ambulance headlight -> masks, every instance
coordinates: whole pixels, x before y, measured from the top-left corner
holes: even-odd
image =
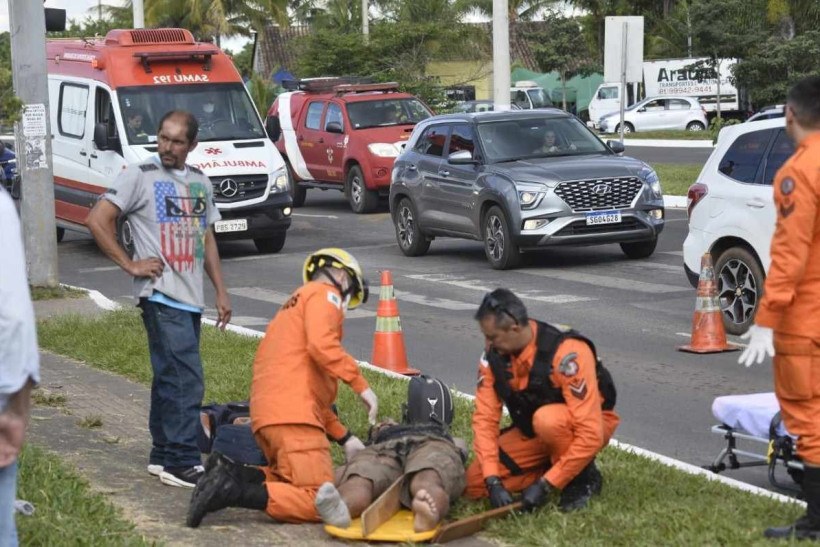
[[[389,143],[373,143],[368,145],[368,150],[376,156],[381,157],[397,157],[400,153],[399,148],[393,144]]]
[[[287,192],[289,189],[289,179],[287,170],[283,168],[270,174],[269,178],[270,184],[270,189],[271,193],[278,193]]]

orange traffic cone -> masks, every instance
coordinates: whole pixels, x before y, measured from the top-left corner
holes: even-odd
[[[391,271],[381,271],[381,280],[380,297],[377,312],[376,326],[371,363],[387,370],[406,375],[417,375],[420,371],[408,367],[405,347],[397,303],[394,293]]]
[[[727,343],[722,316],[718,302],[714,271],[710,253],[705,253],[702,258],[701,269],[697,291],[696,307],[693,318],[693,324],[690,344],[678,347],[680,351],[696,353],[712,353],[739,350],[739,346]]]

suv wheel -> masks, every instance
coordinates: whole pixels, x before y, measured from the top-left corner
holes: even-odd
[[[133,236],[132,226],[129,220],[126,216],[119,216],[117,222],[117,240],[126,253],[131,258],[133,258],[135,251]]]
[[[352,209],[355,213],[360,214],[373,212],[377,208],[379,196],[377,191],[367,189],[360,166],[352,166],[349,171],[346,180],[345,189],[345,193]]]
[[[715,266],[719,304],[723,315],[725,329],[728,333],[737,335],[746,332],[751,325],[759,302],[762,295],[764,276],[761,266],[752,254],[742,247],[733,247],[724,251],[717,259]]]
[[[657,245],[657,238],[653,238],[653,239],[645,241],[629,243],[621,243],[620,245],[622,250],[627,257],[631,259],[641,259],[646,258],[652,255]]]
[[[292,199],[292,204],[295,209],[303,206],[305,202],[307,189],[299,185],[299,183],[296,179],[290,163],[286,161],[285,164],[288,172],[289,180],[291,186],[290,190]]]
[[[431,242],[422,234],[418,224],[418,218],[414,207],[411,201],[407,198],[402,198],[399,203],[394,216],[394,220],[397,242],[404,255],[409,256],[420,256],[425,254],[428,250]]]
[[[284,246],[286,238],[286,231],[274,233],[270,238],[255,238],[253,241],[259,253],[265,254],[276,253],[280,251]]]
[[[512,239],[512,235],[506,215],[500,207],[492,206],[484,216],[483,225],[483,236],[486,257],[492,268],[502,270],[516,267],[520,260],[520,252],[518,247]]]
[[[625,121],[624,126],[624,131],[623,129],[624,134],[628,134],[634,132],[634,126],[630,123]],[[615,129],[615,133],[619,133],[620,131],[620,124],[618,124]]]
[[[705,130],[705,129],[704,125],[700,122],[696,121],[692,121],[686,126],[686,130],[694,132],[701,131]]]

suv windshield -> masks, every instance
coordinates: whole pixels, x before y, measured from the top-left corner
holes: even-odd
[[[347,110],[351,126],[355,129],[361,129],[401,125],[413,125],[433,115],[431,111],[420,101],[414,98],[390,99],[347,103]]]
[[[238,83],[225,84],[156,86],[127,87],[118,90],[118,96],[124,119],[128,142],[132,144],[142,144],[156,141],[156,135],[159,121],[166,112],[177,109],[190,111],[199,121],[200,127],[198,138],[199,142],[264,138],[265,134],[257,113],[242,84]]]
[[[492,163],[544,157],[591,155],[609,153],[608,148],[580,122],[575,117],[556,117],[531,117],[479,123],[478,132],[488,162]]]

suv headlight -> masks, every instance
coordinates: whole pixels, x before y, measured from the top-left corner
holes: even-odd
[[[269,175],[269,184],[271,193],[280,193],[288,191],[289,187],[289,179],[287,170],[283,168],[274,172]]]
[[[368,145],[368,150],[373,154],[380,157],[397,157],[400,153],[399,148],[393,144],[389,143],[373,143]]]
[[[656,172],[651,169],[647,169],[649,170],[644,172],[644,180],[649,186],[652,192],[658,197],[662,197],[662,190],[659,178]]]
[[[521,208],[525,210],[533,209],[537,207],[545,195],[545,190],[542,186],[538,185],[527,186],[523,185],[516,185],[517,192]]]

